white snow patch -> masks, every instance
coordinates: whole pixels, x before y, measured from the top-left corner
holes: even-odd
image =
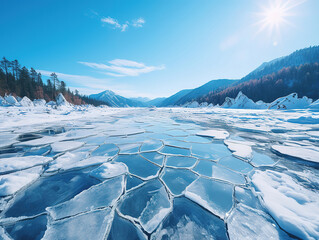
[[[252,182],[261,197],[261,201],[282,228],[288,232],[302,239],[319,239],[319,194],[306,188],[299,184],[290,176],[284,173],[275,172],[270,170],[263,171],[257,170],[252,177]]]
[[[228,136],[229,138],[229,133],[227,131],[223,130],[216,130],[210,129],[212,130],[208,130],[202,131],[196,134],[196,135],[200,136],[211,137],[217,139],[221,139],[223,140],[227,138]]]

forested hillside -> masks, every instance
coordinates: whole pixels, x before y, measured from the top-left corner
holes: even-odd
[[[255,101],[261,100],[265,102],[271,102],[277,98],[287,95],[295,91],[300,96],[306,96],[315,100],[319,98],[319,63],[312,63],[310,64],[306,64],[284,68],[274,73],[266,75],[260,78],[246,81],[234,86],[229,87],[221,91],[214,91],[205,96],[198,99],[199,102],[206,102],[220,105],[224,102],[226,97],[235,98],[241,90],[246,96]]]
[[[4,56],[0,62],[0,95],[3,96],[6,94],[11,94],[22,97],[26,96],[32,100],[35,99],[44,99],[48,102],[49,101],[54,101],[56,96],[60,93],[62,93],[68,102],[72,103],[76,105],[87,104],[100,105],[105,103],[90,98],[84,95],[80,95],[76,89],[74,92],[69,89],[64,81],[60,81],[55,73],[52,73],[50,77],[45,81],[43,81],[42,75],[36,71],[32,68],[30,70],[26,67],[22,67],[17,60],[9,61]]]

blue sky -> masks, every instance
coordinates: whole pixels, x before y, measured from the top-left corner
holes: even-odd
[[[80,93],[89,94],[109,89],[127,97],[145,96],[151,98],[171,95],[182,89],[197,87],[213,79],[226,78],[234,79],[243,77],[262,63],[290,53],[298,49],[319,44],[319,1],[315,0],[269,0],[260,1],[250,0],[136,0],[44,0],[0,0],[0,54],[11,60],[18,59],[22,65],[40,70],[45,74],[54,72],[73,89],[78,88]],[[269,16],[269,11],[276,3],[284,9],[279,16]],[[270,30],[277,23],[278,28]]]

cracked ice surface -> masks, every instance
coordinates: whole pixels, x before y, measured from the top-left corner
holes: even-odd
[[[150,112],[148,108],[79,108],[72,110],[60,109],[48,111],[39,109],[24,111],[16,107],[0,107],[0,239],[203,239],[319,239],[319,233],[319,133],[319,123],[310,119],[318,119],[319,113],[308,110],[289,111],[255,110],[162,108]]]

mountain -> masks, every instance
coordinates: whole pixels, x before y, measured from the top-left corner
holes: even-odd
[[[109,90],[107,90],[97,94],[91,94],[89,97],[89,98],[105,102],[107,104],[110,106],[115,107],[140,107],[145,106],[142,102],[126,98],[116,94],[113,92]]]
[[[188,102],[191,102],[196,99],[213,91],[225,89],[227,87],[237,82],[238,80],[223,79],[219,79],[217,80],[213,80],[201,86],[190,91],[190,92],[183,96],[175,102],[175,105],[182,105]]]
[[[261,78],[261,77],[278,71],[286,67],[298,66],[303,64],[310,63],[314,63],[319,62],[319,46],[315,46],[311,47],[298,50],[287,56],[281,57],[268,62],[266,62],[262,64],[256,69],[240,80],[240,82],[248,81],[252,79],[256,79]]]
[[[199,99],[198,102],[204,102],[213,103],[214,105],[223,103],[227,97],[231,98],[235,98],[240,91],[246,95],[246,96],[254,101],[262,100],[264,102],[269,103],[282,96],[288,95],[291,93],[296,93],[300,96],[306,96],[315,100],[319,98],[319,63],[313,63],[311,64],[306,64],[298,66],[288,67],[271,74],[264,76],[259,79],[255,79],[237,84],[229,87],[219,92],[213,92]]]
[[[171,96],[167,98],[163,101],[162,102],[159,106],[160,107],[166,107],[175,105],[177,101],[183,97],[184,96],[191,92],[194,89],[184,89],[186,90],[182,90]]]
[[[226,98],[226,97],[235,98],[240,91],[254,101],[262,100],[269,103],[282,96],[284,96],[294,92],[301,96],[306,96],[315,99],[319,99],[319,46],[315,46],[299,50],[287,56],[279,58],[263,64],[243,78],[239,81],[232,84],[226,88],[211,92],[196,99],[199,103],[206,102],[216,104],[223,104]]]
[[[151,100],[147,102],[144,103],[148,106],[157,106],[161,105],[161,103],[167,98],[163,97],[159,97],[161,98],[156,98]]]
[[[136,97],[134,98],[128,98],[131,100],[145,103],[151,101],[151,99],[146,97]]]

